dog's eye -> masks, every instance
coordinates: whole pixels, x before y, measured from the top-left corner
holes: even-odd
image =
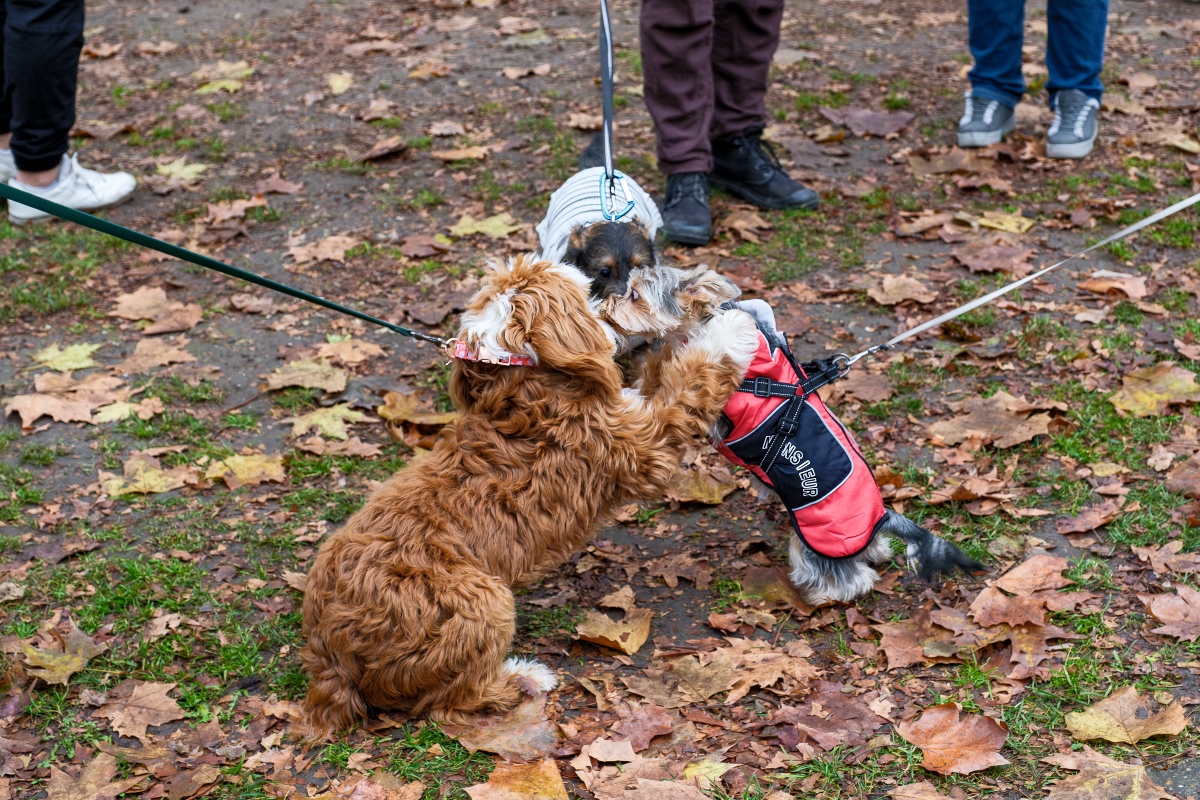
[[[608,279],[611,275],[611,270],[607,268],[604,268],[599,271],[599,277]]]

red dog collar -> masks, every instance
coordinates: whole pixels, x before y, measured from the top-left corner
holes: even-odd
[[[477,351],[470,348],[465,342],[456,339],[446,344],[451,357],[461,360],[509,366],[535,366],[535,361],[531,356],[516,355],[497,357],[493,356],[482,344]],[[449,347],[452,343],[453,347]]]

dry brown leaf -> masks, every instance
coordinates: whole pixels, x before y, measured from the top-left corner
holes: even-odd
[[[404,152],[408,147],[408,139],[401,135],[394,135],[377,140],[374,145],[355,160],[361,163],[376,160]]]
[[[32,394],[30,395],[19,395],[8,399],[5,406],[5,417],[15,412],[20,416],[22,428],[30,429],[37,420],[43,416],[49,416],[57,422],[92,422],[91,412],[99,404],[85,399],[72,399],[46,394]]]
[[[835,125],[839,125],[849,128],[854,135],[860,137],[869,136],[884,137],[904,129],[915,119],[915,114],[905,111],[883,112],[871,109],[850,107],[837,109],[820,107],[818,112]]]
[[[1166,624],[1152,630],[1153,633],[1174,637],[1182,641],[1196,641],[1200,636],[1200,593],[1182,583],[1176,583],[1176,594],[1139,594],[1139,598],[1143,601],[1154,618]]]
[[[604,596],[599,600],[598,605],[605,608],[617,608],[627,612],[631,610],[636,604],[634,592],[630,586],[626,585],[620,589]]]
[[[602,124],[603,118],[601,114],[591,114],[580,112],[570,112],[567,116],[565,123],[566,127],[578,130],[592,131],[599,130]]]
[[[1152,781],[1145,766],[1140,764],[1125,764],[1109,758],[1084,745],[1082,752],[1058,753],[1046,758],[1041,761],[1079,773],[1053,782],[1047,788],[1049,793],[1044,800],[1178,800],[1173,796],[1165,792]]]
[[[930,289],[918,280],[909,276],[901,275],[884,275],[881,287],[872,287],[867,289],[867,294],[880,305],[895,305],[907,301],[913,301],[924,304],[933,302],[939,297],[938,293]]]
[[[1182,573],[1189,573],[1200,572],[1200,553],[1181,553],[1184,543],[1181,539],[1176,539],[1163,546],[1153,545],[1144,547],[1132,546],[1131,550],[1144,562],[1149,562],[1154,572],[1160,575],[1167,576],[1173,572]]]
[[[1111,522],[1121,514],[1121,506],[1115,500],[1107,500],[1083,509],[1078,515],[1061,519],[1056,522],[1056,529],[1061,534],[1089,532]]]
[[[251,208],[267,206],[265,198],[262,194],[258,194],[249,199],[239,199],[206,204],[207,215],[204,221],[210,225],[218,225],[229,222],[242,220]]]
[[[107,753],[102,753],[87,760],[77,778],[72,778],[56,766],[51,765],[49,777],[45,787],[47,800],[112,800],[145,780],[146,776],[142,775],[114,780],[118,772],[117,759]]]
[[[358,339],[347,339],[334,343],[325,343],[318,348],[317,357],[328,359],[333,363],[348,366],[354,366],[365,362],[372,358],[386,356],[386,351],[378,345]]]
[[[482,750],[496,754],[509,761],[539,759],[548,755],[558,745],[558,728],[547,719],[546,696],[540,693],[537,697],[527,698],[509,713],[502,716],[475,716],[461,724],[443,723],[441,727],[446,734],[455,738],[472,753]]]
[[[518,80],[525,77],[536,76],[545,76],[550,74],[551,68],[551,64],[547,62],[534,67],[527,68],[515,67],[506,67],[502,69],[502,74],[507,78],[511,80]]]
[[[991,443],[998,449],[1005,449],[1031,440],[1039,435],[1048,434],[1051,417],[1048,413],[1033,413],[1012,410],[1021,407],[1020,400],[1001,389],[990,398],[971,397],[959,405],[958,409],[967,413],[963,416],[930,424],[927,429],[931,436],[939,437],[945,444],[950,445],[977,438],[984,444]]]
[[[981,239],[953,249],[950,254],[973,273],[987,273],[1004,272],[1015,278],[1025,277],[1031,273],[1033,268],[1028,259],[1033,256],[1034,250],[1014,245],[1000,239]]]
[[[113,368],[116,372],[129,374],[144,372],[152,368],[177,363],[195,362],[196,358],[184,349],[190,342],[186,337],[180,337],[172,342],[162,339],[143,339],[138,341],[134,351],[129,357]]]
[[[1101,270],[1094,273],[1091,278],[1079,283],[1079,288],[1099,294],[1124,296],[1134,300],[1144,299],[1149,293],[1145,277],[1105,270]]]
[[[291,195],[300,192],[303,188],[303,183],[286,181],[279,172],[275,172],[267,177],[259,180],[252,189],[255,194],[280,194]]]
[[[918,783],[909,784],[893,788],[888,794],[895,800],[946,800],[947,796],[939,793],[931,782],[923,781]]]
[[[1171,471],[1165,484],[1165,488],[1169,491],[1183,494],[1194,499],[1200,499],[1200,453],[1195,453],[1188,460]]]
[[[1101,739],[1112,742],[1135,744],[1150,737],[1161,734],[1172,735],[1180,734],[1187,725],[1187,720],[1182,704],[1176,701],[1157,713],[1151,713],[1147,699],[1139,697],[1135,688],[1131,684],[1115,692],[1103,700],[1079,712],[1073,712],[1065,714],[1065,725],[1075,739],[1082,741]]]
[[[961,705],[949,703],[926,709],[917,721],[902,723],[896,726],[897,733],[908,742],[920,748],[924,754],[923,768],[941,774],[967,774],[996,766],[1002,766],[1010,763],[999,754],[1007,737],[1007,727],[1003,722],[980,715],[961,715]]]
[[[173,683],[142,682],[128,679],[108,693],[110,701],[92,713],[94,717],[108,719],[113,730],[124,736],[131,736],[146,741],[148,727],[161,725],[184,718],[184,712],[168,693],[177,686]]]
[[[1137,417],[1160,416],[1168,413],[1170,406],[1176,404],[1200,402],[1200,386],[1195,382],[1196,374],[1164,360],[1152,366],[1126,373],[1123,378],[1122,388],[1109,397],[1109,401],[1119,410]]]
[[[671,675],[679,679],[679,689],[686,691],[699,701],[706,701],[716,694],[730,690],[739,678],[734,662],[728,653],[720,652],[705,666],[694,656],[686,656],[674,660],[671,666]]]
[[[96,644],[88,635],[78,628],[73,619],[69,621],[70,628],[56,649],[37,648],[28,642],[20,642],[30,674],[52,685],[57,684],[65,685],[73,674],[82,670],[90,659],[107,651],[108,647],[106,643]]]
[[[464,788],[466,792],[473,800],[568,800],[568,795],[557,765],[553,759],[547,758],[530,764],[498,764],[489,776],[487,782]]]
[[[928,160],[918,156],[909,156],[908,163],[915,177],[922,177],[940,174],[963,173],[975,173],[990,168],[991,163],[972,152],[954,146],[948,153],[933,156]]]
[[[326,441],[318,435],[313,435],[307,439],[294,445],[299,450],[319,455],[333,455],[367,457],[374,457],[382,454],[382,450],[378,445],[364,442],[357,437],[353,437],[345,441]]]
[[[677,588],[679,578],[685,578],[693,582],[699,590],[706,589],[712,581],[713,571],[710,565],[705,561],[700,561],[685,554],[678,553],[653,560],[646,564],[647,571],[650,575],[661,576],[669,588]]]
[[[674,718],[666,709],[651,702],[645,705],[640,705],[633,709],[629,717],[622,719],[612,730],[628,737],[633,751],[639,752],[647,748],[654,737],[670,734],[674,728]]]
[[[331,261],[345,264],[345,253],[362,242],[359,237],[346,234],[338,234],[303,245],[289,246],[288,253],[294,260],[296,266],[308,263],[319,263],[323,261]]]
[[[970,615],[981,627],[988,628],[1002,623],[1012,626],[1028,623],[1041,626],[1045,619],[1045,605],[1041,599],[1029,596],[1008,596],[992,586],[984,589],[972,603],[970,607]]]
[[[320,389],[335,395],[345,390],[349,379],[349,373],[342,369],[334,367],[327,361],[322,359],[303,359],[288,363],[266,376],[266,388],[272,391],[294,386]]]
[[[171,302],[155,316],[153,324],[140,330],[142,334],[147,335],[182,332],[190,330],[196,326],[203,318],[203,308],[198,304],[188,304],[177,302]]]
[[[133,321],[145,319],[152,319],[166,307],[168,303],[166,292],[162,287],[154,286],[142,286],[133,292],[120,295],[116,298],[114,308],[108,312],[108,316],[113,316]]]
[[[869,692],[858,697],[844,691],[847,687],[840,683],[815,680],[811,686],[814,690],[805,704],[795,707],[780,706],[771,719],[776,725],[786,723],[794,725],[823,750],[830,751],[842,745],[853,747],[862,746],[880,728],[890,722],[871,709],[871,703],[878,698],[878,692]]]
[[[621,651],[628,655],[634,654],[648,640],[653,612],[646,609],[630,609],[623,619],[617,622],[601,612],[587,611],[576,627],[576,634],[579,639]]]
[[[460,416],[460,412],[432,412],[420,411],[419,402],[415,395],[407,395],[396,392],[387,392],[384,396],[384,404],[376,408],[376,413],[383,419],[395,424],[406,422],[419,425],[440,426],[454,422]]]
[[[431,156],[445,162],[453,162],[467,160],[485,160],[492,150],[486,146],[469,146],[467,147],[442,150],[433,150],[429,152]]]
[[[742,209],[733,212],[723,220],[722,225],[726,229],[734,231],[743,239],[757,244],[762,242],[760,235],[772,230],[773,226],[765,220],[754,210]]]
[[[1062,572],[1069,566],[1068,559],[1044,555],[1037,555],[1016,566],[992,584],[1010,593],[1022,596],[1028,596],[1039,590],[1056,589],[1070,585],[1074,582],[1062,576]]]
[[[316,409],[308,414],[295,418],[290,418],[280,421],[293,423],[292,436],[297,437],[304,435],[314,428],[326,437],[345,441],[349,438],[346,423],[355,423],[367,420],[366,415],[350,408],[349,403],[343,403],[328,407]]]
[[[715,474],[706,469],[692,469],[681,472],[664,494],[665,501],[678,503],[697,502],[712,505],[720,505],[727,496],[739,487],[731,474],[728,480],[722,480]]]
[[[687,705],[676,689],[679,679],[675,676],[671,682],[664,681],[663,676],[650,677],[635,675],[621,678],[621,680],[632,694],[640,696],[655,705],[670,709],[679,708]]]
[[[1153,447],[1150,456],[1147,460],[1147,464],[1157,472],[1163,472],[1168,470],[1173,464],[1177,455],[1160,443],[1156,443]]]

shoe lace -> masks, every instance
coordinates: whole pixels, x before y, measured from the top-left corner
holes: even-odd
[[[1072,93],[1060,96],[1055,104],[1055,117],[1051,127],[1055,131],[1061,130],[1064,125],[1078,136],[1083,136],[1083,126],[1089,112],[1094,105],[1098,105],[1094,100],[1083,95]]]
[[[779,158],[772,144],[762,138],[762,130],[753,130],[740,137],[740,144],[748,148],[753,156],[760,164],[764,164],[772,169],[782,171],[783,167]]]
[[[78,155],[77,153],[71,157],[71,177],[83,182],[93,194],[99,194],[98,186],[93,182],[93,177],[94,173],[81,167],[78,162]]]
[[[664,209],[671,208],[688,199],[694,199],[703,204],[707,202],[708,188],[707,181],[703,173],[696,172],[692,173],[684,173],[671,176],[667,200],[664,204]]]

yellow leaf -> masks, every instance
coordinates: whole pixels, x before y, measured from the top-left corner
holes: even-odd
[[[634,654],[648,639],[653,612],[646,609],[633,609],[628,612],[623,620],[615,621],[604,614],[594,611],[587,611],[576,627],[576,634],[579,639],[621,651],[628,655]]]
[[[103,344],[89,344],[83,343],[69,346],[60,350],[59,345],[55,343],[34,353],[33,360],[49,368],[62,372],[89,368],[97,366],[96,362],[92,360],[91,354],[101,348]]]
[[[214,64],[209,64],[192,73],[192,77],[201,80],[226,79],[242,79],[253,75],[255,71],[246,60],[235,62],[230,62],[219,60]]]
[[[288,387],[318,388],[331,393],[337,393],[345,390],[350,375],[345,370],[334,367],[323,359],[302,359],[284,365],[267,376],[267,388],[272,391]]]
[[[161,164],[156,169],[158,174],[183,181],[190,181],[199,179],[200,175],[208,169],[209,165],[200,163],[188,164],[186,157],[180,157],[165,165]]]
[[[385,404],[376,408],[376,412],[382,418],[392,423],[409,422],[414,424],[435,426],[448,424],[454,421],[460,416],[459,412],[446,412],[440,413],[422,412],[418,410],[418,401],[414,396],[393,392],[387,392],[384,396]]]
[[[193,92],[198,95],[216,94],[222,91],[232,93],[239,91],[243,86],[243,81],[234,79],[220,79],[205,83]]]
[[[1172,404],[1200,402],[1200,385],[1196,384],[1195,373],[1164,361],[1153,366],[1127,373],[1123,379],[1122,388],[1109,397],[1109,401],[1119,410],[1129,413],[1136,417],[1160,416],[1166,413]]]
[[[993,211],[985,211],[979,221],[979,225],[1007,232],[1021,234],[1032,228],[1036,221],[1022,216]]]
[[[327,408],[318,409],[306,415],[283,421],[289,421],[293,423],[292,436],[299,437],[316,427],[325,437],[345,440],[349,437],[345,422],[356,423],[367,419],[366,415],[351,409],[348,403],[344,403]]]
[[[490,152],[490,148],[483,146],[470,146],[467,147],[443,150],[435,150],[430,153],[432,156],[440,160],[450,162],[466,160],[481,160],[487,158]]]
[[[1065,725],[1075,739],[1082,741],[1097,739],[1129,744],[1136,744],[1142,740],[1160,734],[1177,735],[1187,726],[1187,720],[1181,703],[1174,702],[1156,713],[1150,713],[1143,698],[1139,697],[1134,686],[1127,686],[1103,700],[1079,712],[1066,713]]]
[[[466,214],[449,230],[450,235],[460,237],[481,233],[491,238],[498,239],[504,238],[519,230],[520,226],[516,224],[511,214],[505,212],[478,221]]]
[[[223,478],[230,489],[236,489],[244,485],[254,485],[266,482],[286,482],[286,477],[282,455],[249,455],[251,456],[235,455],[212,463],[205,472],[205,477],[210,479]]]
[[[150,397],[138,403],[124,402],[118,402],[97,408],[92,420],[93,424],[100,424],[119,421],[135,416],[143,420],[147,420],[165,411],[165,407],[161,399],[157,397]]]
[[[701,789],[710,789],[716,787],[721,776],[737,765],[730,763],[722,763],[706,759],[689,765],[684,768],[683,777],[688,780],[697,779]]]
[[[54,650],[37,648],[26,642],[21,642],[26,663],[30,668],[30,674],[50,684],[66,684],[73,674],[83,669],[91,658],[106,651],[108,647],[106,643],[96,645],[88,635],[81,630],[71,621],[71,629],[62,640],[61,649]]]
[[[334,73],[327,76],[327,81],[330,91],[334,95],[339,95],[344,93],[350,88],[353,83],[353,78],[351,74],[346,72]]]
[[[565,800],[569,797],[557,765],[553,759],[547,758],[541,761],[529,764],[516,764],[498,763],[486,782],[465,788],[465,792],[474,800]]]

